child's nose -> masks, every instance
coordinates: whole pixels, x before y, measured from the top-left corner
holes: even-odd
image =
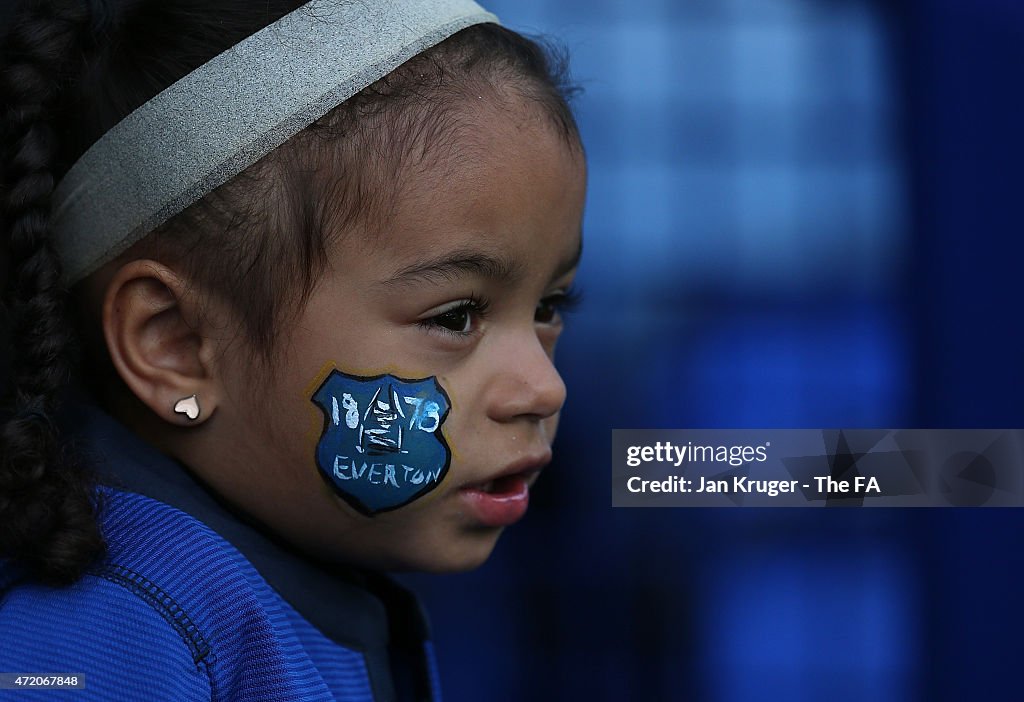
[[[508,354],[502,358],[496,371],[498,376],[490,405],[491,419],[505,422],[522,418],[541,420],[560,412],[566,398],[566,386],[548,354],[535,335],[531,339],[508,349]]]

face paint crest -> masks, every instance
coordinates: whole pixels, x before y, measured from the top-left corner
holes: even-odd
[[[369,516],[398,508],[430,492],[441,483],[451,462],[451,451],[440,428],[450,412],[450,400],[435,376],[412,381],[390,374],[365,377],[352,375],[333,369],[310,399],[324,412],[324,426],[316,448],[317,468],[328,484],[355,509]]]

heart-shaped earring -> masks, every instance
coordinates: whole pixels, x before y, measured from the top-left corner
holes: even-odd
[[[188,397],[180,399],[174,406],[174,412],[178,414],[183,414],[190,420],[196,420],[200,414],[200,409],[196,393]]]

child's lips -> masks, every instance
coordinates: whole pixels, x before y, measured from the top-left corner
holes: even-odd
[[[501,527],[508,526],[521,519],[527,510],[529,499],[529,487],[526,475],[521,473],[489,481],[482,485],[465,487],[460,490],[460,496],[468,503],[470,510],[478,523],[489,527]]]
[[[468,504],[470,511],[480,524],[491,527],[501,527],[508,526],[521,519],[527,510],[529,501],[529,487],[535,477],[550,460],[550,450],[538,456],[518,461],[488,480],[464,486],[460,490],[459,494]]]

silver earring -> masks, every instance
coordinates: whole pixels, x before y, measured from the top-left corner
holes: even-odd
[[[196,393],[191,396],[178,400],[174,407],[174,412],[178,414],[184,414],[190,420],[196,420],[200,414],[200,408]]]

